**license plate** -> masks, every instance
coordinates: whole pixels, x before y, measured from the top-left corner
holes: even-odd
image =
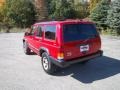
[[[82,45],[84,46],[80,46],[80,52],[90,51],[89,50],[89,45]]]

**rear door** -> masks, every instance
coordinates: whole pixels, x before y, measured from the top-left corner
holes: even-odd
[[[65,24],[67,25],[63,25],[63,36],[64,46],[63,44],[64,48],[64,52],[65,60],[69,60],[74,58],[78,58],[79,57],[84,56],[97,52],[100,48],[100,39],[95,27],[93,24]]]
[[[55,24],[51,24],[49,25],[50,24],[44,26],[45,29],[44,32],[44,39],[42,44],[44,48],[45,48],[49,51],[49,55],[55,58],[56,58],[57,51],[59,47],[57,44],[57,25]]]

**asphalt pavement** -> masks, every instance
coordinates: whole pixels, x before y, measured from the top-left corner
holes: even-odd
[[[75,64],[67,68],[61,70],[54,75],[49,75],[44,72],[41,65],[41,59],[39,56],[35,55],[25,55],[23,51],[22,44],[23,33],[13,33],[7,34],[3,33],[1,34],[0,35],[0,90],[120,90],[120,39],[118,38],[111,38],[106,36],[102,36],[102,48],[104,52],[104,56],[102,57],[90,60],[87,64]]]

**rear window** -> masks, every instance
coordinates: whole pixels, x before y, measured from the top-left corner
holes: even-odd
[[[99,34],[97,33],[95,25],[91,24],[67,24],[63,26],[63,32],[64,42],[68,42],[73,41],[82,40],[86,39],[93,38],[97,35]]]

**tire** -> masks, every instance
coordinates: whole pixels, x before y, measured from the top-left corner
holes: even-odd
[[[50,74],[54,74],[57,69],[57,66],[51,62],[47,53],[45,51],[42,55],[42,60],[41,61],[43,69],[46,73]]]
[[[24,52],[26,55],[30,55],[31,54],[31,50],[28,46],[27,42],[23,42],[23,46]]]

